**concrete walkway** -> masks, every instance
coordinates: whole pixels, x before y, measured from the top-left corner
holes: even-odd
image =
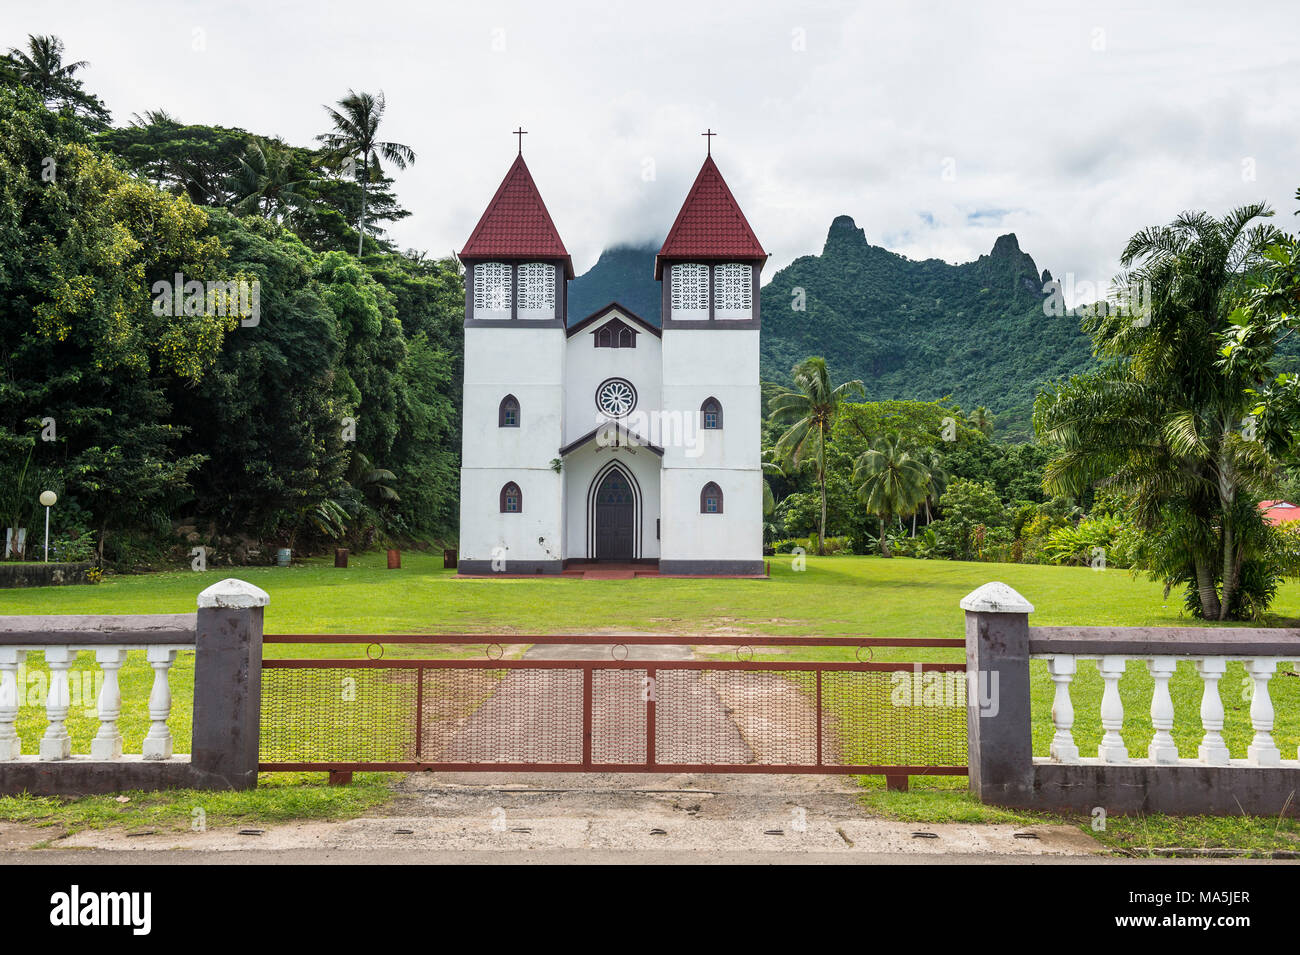
[[[527,669],[509,671],[496,689],[453,734],[438,762],[472,762],[488,760],[500,762],[573,763],[582,761],[582,671]],[[757,760],[717,688],[692,671],[667,671],[657,679],[656,756],[661,763],[749,764]],[[610,669],[594,673],[592,691],[594,726],[591,757],[595,763],[645,763],[647,756],[646,693],[650,690],[643,669]],[[629,645],[614,656],[615,645],[556,645],[532,645],[523,659],[565,661],[626,659],[645,662],[692,659],[689,647],[668,645]]]

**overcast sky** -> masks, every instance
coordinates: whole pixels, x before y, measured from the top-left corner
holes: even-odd
[[[1013,231],[1040,267],[1094,281],[1108,281],[1129,235],[1192,207],[1220,213],[1245,201],[1268,200],[1278,212],[1276,223],[1294,231],[1300,173],[1300,11],[1295,2],[877,3],[656,2],[646,3],[380,2],[16,2],[2,0],[0,46],[20,45],[31,32],[59,34],[70,58],[91,61],[82,78],[124,125],[135,112],[161,107],[187,122],[236,126],[306,145],[327,126],[322,104],[355,89],[385,92],[389,106],[382,133],[416,150],[416,165],[396,174],[398,198],[414,214],[391,231],[398,244],[440,255],[461,247],[515,154],[514,127],[524,124],[524,154],[579,272],[589,269],[603,248],[621,242],[662,239],[704,155],[703,129],[715,129],[714,156],[772,259],[765,278],[800,254],[819,252],[832,217],[850,214],[872,242],[912,257],[967,261],[989,250],[998,234]]]

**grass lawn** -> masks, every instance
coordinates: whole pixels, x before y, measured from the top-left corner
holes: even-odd
[[[691,635],[962,637],[961,596],[990,580],[1003,580],[1035,604],[1032,625],[1189,626],[1178,592],[1165,599],[1160,586],[1116,570],[853,557],[808,558],[806,572],[794,572],[788,559],[773,558],[771,580],[639,579],[628,581],[583,581],[579,579],[464,580],[441,568],[441,556],[407,552],[400,571],[387,571],[383,553],[354,556],[347,570],[321,559],[286,568],[266,567],[109,577],[101,585],[0,590],[0,614],[192,612],[198,591],[226,576],[238,576],[267,590],[271,599],[266,615],[267,632],[402,633],[519,633],[664,632]],[[1126,819],[1110,817],[1104,840],[1128,846],[1231,845],[1257,850],[1300,847],[1300,829],[1291,821],[1154,817]],[[913,793],[886,795],[875,780],[865,780],[864,798],[873,811],[919,821],[1033,819],[981,806],[964,794],[965,778],[913,777]],[[229,796],[232,807],[244,798],[255,817],[272,819],[277,806],[330,818],[366,810],[316,782],[294,785],[266,776],[272,784],[255,795]],[[120,722],[128,751],[137,751],[148,725],[145,709],[151,675],[140,654],[121,673],[125,708]],[[1199,738],[1200,679],[1186,663],[1172,682],[1179,751],[1192,756]],[[1144,750],[1151,734],[1147,715],[1151,683],[1144,666],[1133,664],[1121,685],[1126,708],[1125,738],[1132,751]],[[1243,756],[1251,735],[1244,670],[1233,663],[1221,685],[1227,717],[1225,736],[1234,756]],[[1075,680],[1076,740],[1085,756],[1096,753],[1101,677],[1086,663]],[[1294,757],[1300,741],[1300,679],[1282,676],[1271,685],[1278,716],[1275,737],[1287,756]],[[178,753],[189,750],[192,655],[182,655],[171,675],[175,704],[172,726]],[[1050,735],[1051,684],[1044,664],[1033,664],[1034,752],[1045,756]],[[76,752],[86,752],[97,724],[88,682],[84,708],[75,702],[68,724]],[[33,691],[19,715],[25,752],[33,752],[44,726],[43,698]],[[1289,581],[1280,590],[1269,625],[1300,626],[1300,585]],[[100,824],[126,812],[112,797],[74,801],[83,824]],[[876,650],[875,660],[961,662],[959,650]],[[361,644],[352,648],[268,645],[267,657],[361,655]],[[40,801],[0,799],[0,818],[35,818]],[[850,651],[795,649],[782,659],[851,659]],[[429,655],[425,648],[390,648],[389,655]],[[32,655],[29,678],[37,680],[43,661]],[[85,653],[77,669],[89,673],[95,666]],[[161,808],[167,796],[140,797]]]

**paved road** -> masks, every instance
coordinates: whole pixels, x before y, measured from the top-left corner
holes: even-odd
[[[857,865],[1111,865],[1300,864],[1261,860],[1132,860],[1090,856],[1025,857],[1021,855],[933,853],[923,855],[878,852],[793,854],[776,851],[745,852],[672,850],[614,851],[588,850],[507,850],[468,852],[459,850],[391,849],[294,849],[211,852],[191,850],[160,850],[0,851],[0,863],[7,865],[75,864],[80,865],[386,865],[474,864],[495,865],[542,864],[713,865],[847,864]]]
[[[651,686],[644,669],[607,669],[593,673],[592,700],[593,723],[592,758],[595,763],[643,763],[647,757],[647,694],[653,692],[656,700],[656,758],[661,763],[749,764],[757,760],[716,684],[691,671],[664,671]],[[581,763],[583,724],[583,672],[578,669],[528,669],[509,671],[494,691],[447,740],[440,755],[425,751],[424,758],[444,762]],[[535,645],[526,652],[524,659],[562,661],[611,660],[613,645]],[[630,645],[617,658],[640,661],[691,660],[688,646]],[[426,726],[425,740],[440,740],[438,730]]]

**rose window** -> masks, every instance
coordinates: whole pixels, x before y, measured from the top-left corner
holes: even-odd
[[[628,414],[636,407],[637,397],[635,389],[630,382],[620,378],[611,378],[601,384],[596,393],[596,405],[599,411],[608,416],[618,418]]]

